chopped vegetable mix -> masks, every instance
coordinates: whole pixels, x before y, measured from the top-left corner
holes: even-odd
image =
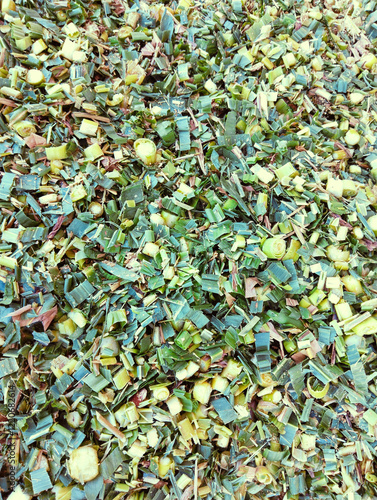
[[[171,2],[55,0],[40,2],[1,0],[0,29],[0,498],[54,500],[263,500],[369,500],[377,497],[377,0],[309,0],[176,0]]]

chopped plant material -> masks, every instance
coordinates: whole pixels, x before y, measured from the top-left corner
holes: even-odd
[[[98,2],[1,0],[0,29],[0,437],[0,497],[15,500],[191,500],[310,500],[369,500],[377,497],[377,15],[377,0],[347,1],[180,0],[162,3],[113,0]]]

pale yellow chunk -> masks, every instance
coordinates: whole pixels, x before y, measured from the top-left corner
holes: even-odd
[[[99,472],[98,457],[96,449],[90,446],[86,446],[78,448],[71,453],[70,458],[68,464],[69,473],[72,478],[82,484],[92,480],[98,476]]]

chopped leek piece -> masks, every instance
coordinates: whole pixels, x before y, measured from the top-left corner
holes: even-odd
[[[67,145],[65,144],[60,145],[62,146],[46,148],[46,151],[45,149],[47,159],[51,161],[60,160],[66,159],[68,156],[67,149]]]
[[[98,128],[98,123],[91,120],[85,119],[84,119],[81,124],[79,131],[83,134],[89,136],[96,136],[96,135]]]
[[[29,84],[37,86],[45,82],[45,77],[42,71],[37,69],[30,69],[27,74],[26,79],[26,80]]]
[[[156,147],[153,141],[146,139],[138,139],[134,144],[135,153],[146,165],[150,165],[155,163],[157,158]]]
[[[103,156],[103,152],[101,148],[98,143],[95,143],[85,149],[84,152],[85,157],[89,160],[93,161]]]
[[[212,389],[211,385],[208,382],[204,381],[200,381],[195,383],[193,391],[193,397],[198,401],[203,404],[207,404],[209,401],[211,395]]]
[[[68,464],[68,470],[71,477],[82,484],[92,480],[98,476],[99,472],[99,466],[98,461],[97,450],[91,446],[83,446],[72,451]]]
[[[264,243],[262,247],[263,252],[268,258],[281,260],[283,258],[286,252],[286,242],[282,239],[277,237],[275,238],[268,238]]]
[[[309,377],[307,381],[307,387],[308,391],[313,398],[321,399],[325,397],[328,392],[330,385],[328,382],[324,387],[318,388],[318,386],[313,386],[314,382],[313,383],[314,377]]]
[[[22,120],[24,121],[16,122],[13,126],[14,130],[22,137],[27,137],[36,132],[36,128],[34,124],[31,122],[26,120]]]

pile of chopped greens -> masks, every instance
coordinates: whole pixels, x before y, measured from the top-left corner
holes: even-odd
[[[119,0],[90,1],[80,0],[2,0],[0,29],[0,499],[21,500],[176,500],[301,500],[305,499],[366,500],[377,498],[377,96],[377,0],[183,0],[161,3]]]

